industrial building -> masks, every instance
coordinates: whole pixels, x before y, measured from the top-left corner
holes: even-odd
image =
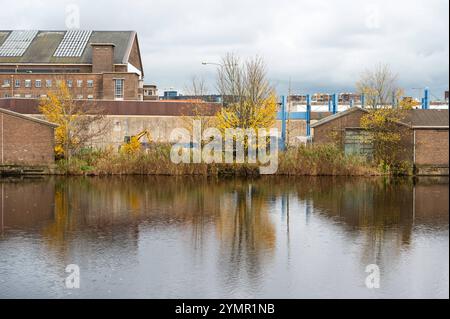
[[[412,163],[418,175],[425,174],[448,175],[449,169],[449,110],[426,110],[416,109],[407,111],[405,118],[397,123],[401,128],[402,139],[401,143],[406,151],[402,155],[402,160],[406,160]],[[363,137],[366,131],[361,128],[360,123],[362,117],[369,111],[358,107],[354,107],[347,110],[327,117],[312,124],[313,134],[313,142],[317,144],[335,143],[339,145],[348,153],[357,153],[370,156],[371,148]]]
[[[0,98],[38,98],[45,97],[49,92],[57,89],[61,83],[65,83],[72,95],[76,99],[115,100],[144,100],[143,85],[144,73],[137,34],[133,31],[85,31],[81,30],[59,31],[46,31],[28,30],[26,31],[0,31]]]
[[[1,108],[0,109],[0,173],[10,170],[12,166],[48,166],[54,164],[54,147],[55,141],[54,130],[58,125],[43,120]]]

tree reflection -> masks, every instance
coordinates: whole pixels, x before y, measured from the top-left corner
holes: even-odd
[[[267,258],[271,258],[275,245],[276,238],[275,231],[275,227],[271,221],[269,216],[270,206],[261,188],[264,188],[263,184],[251,182],[235,181],[230,183],[226,193],[221,196],[220,214],[216,222],[217,233],[220,239],[221,245],[221,249],[219,263],[227,274],[226,279],[229,283],[238,282],[239,278],[244,275],[256,277],[260,274],[260,267],[265,264],[262,259]]]
[[[50,249],[65,256],[82,246],[90,253],[112,251],[127,264],[136,254],[139,248],[140,235],[143,230],[148,233],[162,230],[167,237],[186,231],[191,232],[191,238],[182,238],[191,248],[191,256],[199,255],[201,260],[218,256],[217,264],[228,284],[235,285],[244,276],[256,283],[265,266],[274,258],[278,243],[286,232],[288,254],[299,253],[290,251],[289,229],[297,227],[291,220],[298,222],[298,216],[304,214],[306,227],[310,218],[319,218],[330,225],[336,226],[351,240],[362,241],[360,256],[362,264],[377,263],[387,259],[394,259],[410,246],[414,228],[434,224],[448,225],[448,179],[415,181],[408,179],[318,177],[314,178],[263,178],[252,180],[235,179],[225,180],[197,178],[163,177],[140,177],[83,178],[56,178],[28,181],[1,180],[2,188],[2,212],[1,226],[6,237],[9,229],[19,229],[32,232],[38,230]],[[211,252],[207,242],[217,243],[215,252]],[[278,224],[281,220],[288,227],[281,229]]]

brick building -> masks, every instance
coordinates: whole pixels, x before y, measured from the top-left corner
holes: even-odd
[[[28,116],[8,110],[0,108],[0,166],[12,165],[47,166],[54,163],[54,130],[57,125],[46,121]]]
[[[21,98],[39,98],[47,95],[49,91],[56,90],[59,84],[64,82],[71,92],[73,97],[77,99],[122,100],[143,100],[143,82],[144,74],[138,40],[136,32],[130,31],[89,31],[74,30],[70,31],[0,31],[0,98],[10,97]]]
[[[143,100],[157,100],[159,99],[158,94],[158,90],[156,85],[144,85],[143,88]]]
[[[414,166],[418,174],[443,174],[448,175],[449,161],[449,110],[426,110],[417,109],[408,111],[404,119],[398,123],[402,137],[401,143],[406,150],[401,156],[401,159],[411,162]],[[332,143],[336,143],[342,147],[346,152],[358,152],[363,153],[370,152],[370,146],[365,143],[363,138],[364,132],[360,126],[361,119],[368,111],[359,107],[355,107],[328,117],[311,125],[313,129],[313,142],[319,144]]]

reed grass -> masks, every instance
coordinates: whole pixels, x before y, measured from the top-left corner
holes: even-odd
[[[58,162],[59,171],[63,174],[74,175],[170,175],[179,176],[183,175],[202,176],[259,176],[259,166],[255,164],[174,164],[170,159],[170,145],[160,144],[153,147],[145,152],[130,155],[118,153],[110,149],[104,150],[84,150],[69,161],[62,160]],[[368,163],[362,157],[345,155],[337,147],[330,145],[310,145],[290,148],[286,151],[279,154],[279,166],[276,175],[297,176],[359,176],[380,175],[380,170]]]

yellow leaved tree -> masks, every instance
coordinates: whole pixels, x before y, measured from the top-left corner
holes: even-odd
[[[256,129],[271,129],[275,123],[278,106],[276,92],[267,79],[265,65],[262,59],[258,57],[253,58],[242,64],[239,58],[232,54],[227,54],[222,60],[221,66],[218,70],[218,81],[217,85],[223,98],[224,104],[224,108],[217,114],[216,119],[218,128],[222,131],[228,128]]]
[[[89,142],[105,133],[109,125],[101,111],[94,102],[88,101],[74,100],[69,90],[65,84],[61,83],[55,91],[48,92],[47,96],[40,101],[39,110],[44,116],[46,120],[59,125],[55,131],[55,152],[58,157],[70,160],[70,158],[84,147],[88,146]]]
[[[397,84],[397,75],[392,72],[388,65],[378,65],[374,70],[366,71],[361,77],[356,85],[360,93],[365,93],[368,109],[368,113],[361,118],[360,126],[367,131],[367,138],[373,146],[374,158],[377,164],[392,172],[400,167],[404,162],[407,146],[407,140],[402,140],[402,136],[406,133],[404,123],[407,116],[407,112],[415,106],[414,100],[401,98],[404,92]]]

